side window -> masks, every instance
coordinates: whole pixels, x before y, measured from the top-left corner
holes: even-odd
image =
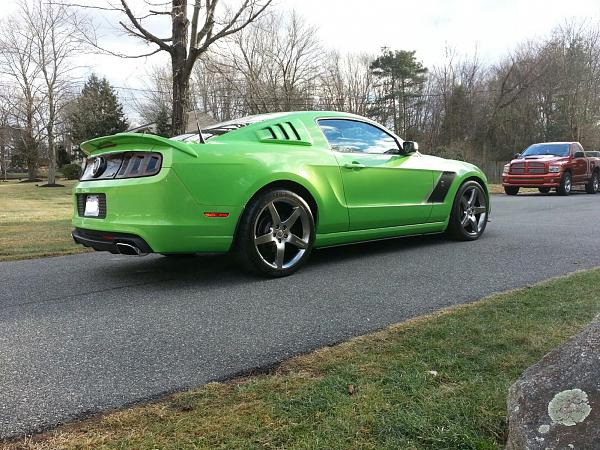
[[[320,127],[333,150],[346,153],[367,153],[374,154],[399,153],[399,148],[398,144],[394,138],[382,130],[374,126],[367,123],[353,120],[335,119],[323,119],[318,122]]]

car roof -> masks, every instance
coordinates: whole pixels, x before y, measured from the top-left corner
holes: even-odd
[[[532,145],[546,145],[550,144],[551,145],[568,144],[572,144],[577,143],[576,141],[555,141],[553,142],[543,142],[531,144]]]
[[[253,128],[267,126],[300,117],[311,120],[326,119],[346,119],[363,121],[385,129],[390,134],[396,138],[401,144],[404,140],[391,131],[387,129],[382,125],[368,118],[351,113],[336,111],[312,111],[300,111],[278,112],[261,114],[242,117],[214,124],[202,129],[202,132],[210,133],[214,131],[226,129],[227,131],[215,137],[226,139],[240,132],[244,132],[248,128]],[[174,140],[183,140],[189,143],[186,139],[181,139],[188,137],[197,136],[199,133],[189,133],[171,138]]]
[[[339,117],[358,118],[368,120],[369,119],[350,113],[335,111],[289,111],[287,112],[277,112],[246,116],[222,122],[206,127],[206,129],[225,127],[240,124],[248,125],[273,120],[278,120],[293,116],[329,117]]]

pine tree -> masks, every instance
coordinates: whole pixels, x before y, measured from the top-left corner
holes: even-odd
[[[123,112],[123,108],[114,90],[105,78],[100,79],[93,73],[86,82],[76,101],[73,109],[68,118],[69,127],[74,142],[79,143],[90,139],[122,132],[129,128]]]
[[[419,103],[426,80],[427,69],[415,57],[415,51],[394,51],[384,48],[381,55],[371,63],[371,72],[380,82],[379,87],[380,95],[376,102],[372,112],[383,122],[391,125],[396,133],[411,140],[415,125],[411,110]]]
[[[156,114],[155,120],[156,126],[156,130],[155,134],[160,136],[167,137],[167,138],[172,136],[172,130],[171,119],[169,111],[165,104],[162,104]]]

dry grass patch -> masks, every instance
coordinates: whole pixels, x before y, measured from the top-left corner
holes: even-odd
[[[37,187],[34,183],[22,183],[14,181],[0,183],[0,261],[69,254],[86,251],[83,247],[75,245],[70,235],[71,227],[70,219],[72,214],[72,190],[77,181],[60,181],[66,187],[50,188]]]
[[[505,195],[504,189],[502,185],[500,184],[490,184],[489,187],[489,192],[493,194],[501,194]],[[539,193],[539,190],[536,188],[521,188],[518,193]]]

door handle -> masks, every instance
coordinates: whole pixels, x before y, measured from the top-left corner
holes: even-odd
[[[353,162],[345,163],[344,162],[344,167],[350,169],[361,169],[366,167],[365,165],[355,161],[351,161]]]

